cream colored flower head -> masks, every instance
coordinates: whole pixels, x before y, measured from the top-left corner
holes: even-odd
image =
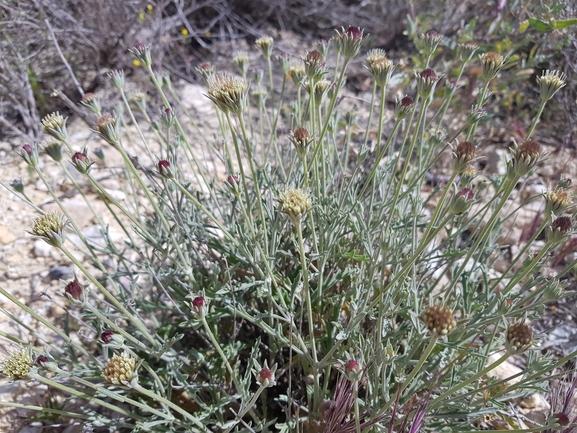
[[[244,80],[225,73],[218,73],[211,76],[207,79],[208,85],[208,92],[206,96],[221,110],[226,113],[231,112],[234,114],[240,114],[245,110],[247,103],[248,86]]]
[[[124,352],[120,355],[115,355],[107,361],[108,363],[103,373],[105,380],[109,383],[116,385],[127,385],[132,381],[135,376],[136,364],[136,360],[130,356],[127,352]]]
[[[41,216],[34,221],[31,229],[28,233],[40,238],[52,246],[59,247],[63,244],[65,238],[64,233],[64,229],[67,223],[62,215],[54,212],[50,212]]]
[[[27,378],[33,363],[29,348],[25,348],[11,352],[2,364],[2,373],[7,376],[12,380],[23,379]]]
[[[280,194],[279,199],[278,199],[281,211],[289,217],[294,224],[298,224],[306,215],[312,205],[310,194],[302,189],[291,188],[286,190]]]

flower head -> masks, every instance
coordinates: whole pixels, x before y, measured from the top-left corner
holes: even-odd
[[[100,100],[94,93],[86,93],[83,97],[80,102],[80,104],[84,106],[94,113],[94,114],[101,115],[101,109],[102,111]]]
[[[65,296],[71,301],[75,303],[84,303],[85,299],[85,293],[83,285],[76,279],[75,279],[66,284],[64,291]]]
[[[147,68],[152,65],[151,56],[151,49],[150,45],[146,45],[142,43],[138,43],[132,47],[134,48],[128,49],[136,58],[140,63],[142,65]]]
[[[384,87],[390,79],[393,71],[395,67],[392,61],[384,55],[384,50],[380,49],[374,49],[369,51],[365,63],[365,67],[371,74],[378,86]]]
[[[513,354],[520,354],[532,346],[533,342],[534,334],[531,328],[523,322],[517,322],[510,325],[507,330],[506,341],[505,346],[508,353]]]
[[[101,332],[100,339],[104,344],[110,345],[114,347],[121,347],[124,345],[125,341],[124,337],[112,329],[107,329]]]
[[[521,177],[529,173],[539,162],[543,160],[546,155],[539,144],[533,140],[527,140],[519,145],[516,142],[510,149],[513,154],[513,157],[509,164],[509,175]]]
[[[91,167],[95,162],[91,161],[87,154],[87,150],[84,148],[82,152],[75,152],[71,159],[72,166],[73,165],[79,173],[86,174],[90,172]]]
[[[458,44],[458,48],[460,59],[465,62],[469,61],[472,58],[479,47],[474,43],[470,41],[467,42]]]
[[[198,66],[195,69],[199,75],[200,75],[204,82],[208,85],[208,81],[211,76],[214,75],[214,66],[209,63],[203,63]]]
[[[29,349],[24,348],[12,352],[6,357],[2,363],[2,373],[7,376],[12,380],[23,379],[27,378],[33,364],[33,361]]]
[[[358,361],[354,359],[349,359],[345,364],[345,373],[349,379],[349,380],[353,381],[357,381],[361,378],[362,370]]]
[[[418,73],[415,70],[415,77],[417,80],[417,90],[419,95],[424,99],[426,99],[430,97],[434,91],[435,87],[437,83],[441,77],[436,74],[434,70],[428,68]]]
[[[287,215],[292,222],[296,225],[306,216],[312,205],[309,193],[304,190],[292,188],[286,190],[280,194],[279,198],[280,210]]]
[[[49,135],[56,139],[61,141],[65,140],[67,136],[66,123],[67,119],[62,116],[59,112],[54,112],[44,117],[41,122],[42,126],[44,132]]]
[[[573,201],[571,197],[566,188],[555,188],[555,189],[544,192],[546,207],[546,211],[548,215],[559,215],[567,209],[573,205]]]
[[[302,81],[306,75],[305,67],[302,65],[291,65],[288,70],[288,74],[292,80],[294,85],[298,87],[299,86],[301,85]]]
[[[117,147],[120,143],[120,137],[117,123],[115,118],[110,115],[106,114],[99,117],[97,121],[94,130],[102,138],[110,144]]]
[[[442,39],[442,35],[434,31],[429,31],[420,35],[420,39],[423,46],[423,55],[428,56],[432,54],[436,51],[439,44]]]
[[[125,82],[125,78],[124,71],[122,70],[112,70],[108,75],[110,79],[113,86],[114,87],[118,89],[124,89]]]
[[[467,167],[476,157],[476,146],[471,142],[467,141],[463,141],[458,144],[453,152],[454,161],[453,159],[453,169],[455,173],[462,173]]]
[[[470,110],[468,114],[466,119],[467,125],[471,126],[476,124],[482,119],[486,116],[487,113],[485,109],[478,105],[473,105]]]
[[[464,188],[458,191],[451,203],[451,208],[452,212],[456,215],[460,215],[467,211],[470,208],[474,201],[475,196],[473,191],[468,188]]]
[[[317,80],[323,77],[327,72],[325,65],[324,57],[319,51],[313,50],[314,51],[309,51],[303,59],[304,63],[304,68],[305,74],[308,78],[313,80]]]
[[[435,305],[430,307],[422,314],[421,318],[433,336],[438,337],[448,334],[456,327],[456,322],[452,310],[441,305]]]
[[[116,385],[127,385],[135,378],[136,362],[127,352],[124,352],[120,355],[115,355],[109,359],[104,371],[103,376],[107,382]]]
[[[194,314],[199,317],[204,317],[208,312],[208,304],[206,300],[203,296],[197,296],[195,297],[194,297],[191,303],[191,309]]]
[[[256,88],[251,94],[255,101],[257,107],[264,107],[268,96],[268,93],[265,87],[261,86],[257,86]]]
[[[34,167],[38,164],[38,145],[35,143],[31,145],[27,144],[23,145],[19,152],[20,155],[23,159],[29,166]]]
[[[298,154],[302,157],[307,155],[310,146],[313,141],[313,137],[311,136],[309,131],[305,128],[298,128],[293,132],[289,133],[289,139],[294,146]]]
[[[364,35],[364,30],[354,26],[349,26],[346,30],[342,27],[340,33],[337,29],[336,34],[333,38],[336,51],[342,54],[345,58],[350,59],[357,55],[363,42],[366,38]]]
[[[228,188],[232,194],[236,197],[239,197],[242,192],[242,182],[239,174],[229,174],[226,179],[225,183]]]
[[[290,59],[289,55],[283,52],[275,56],[275,58],[282,72],[285,74],[287,73],[290,67]]]
[[[272,37],[268,36],[263,36],[255,41],[255,44],[264,57],[267,59],[269,58],[272,52],[272,49],[274,45],[274,40]]]
[[[547,232],[547,237],[550,243],[555,243],[560,242],[567,238],[567,236],[572,230],[573,226],[573,222],[571,218],[566,216],[562,216],[555,219],[552,224],[548,227]]]
[[[565,73],[558,71],[545,70],[540,77],[537,77],[537,83],[539,84],[540,92],[540,96],[543,102],[550,100],[560,89],[566,85],[566,81],[567,77]]]
[[[63,244],[65,238],[64,235],[64,230],[66,223],[62,215],[51,212],[41,216],[34,221],[30,232],[29,233],[43,240],[52,246],[59,247]]]
[[[240,114],[245,110],[247,103],[248,86],[244,80],[225,73],[219,73],[208,78],[208,91],[206,96],[215,103],[218,108],[225,113],[231,112],[234,114]]]
[[[55,140],[51,140],[46,142],[42,142],[41,145],[42,151],[51,157],[54,161],[59,162],[61,161],[63,156],[62,153],[62,142]]]
[[[246,75],[248,71],[249,64],[249,60],[248,53],[245,51],[238,51],[234,53],[233,54],[232,61],[238,68],[241,75],[241,76],[246,77]]]
[[[171,167],[171,163],[167,160],[162,159],[164,160],[159,160],[157,166],[159,175],[164,178],[167,179],[173,179],[174,177],[174,173]]]
[[[505,61],[504,57],[499,54],[495,52],[488,52],[481,55],[480,57],[482,68],[482,76],[485,81],[490,81],[494,79],[498,74],[504,65]]]
[[[414,110],[415,106],[415,102],[413,98],[407,95],[404,96],[404,97],[396,99],[395,113],[398,119],[400,120],[405,118]]]

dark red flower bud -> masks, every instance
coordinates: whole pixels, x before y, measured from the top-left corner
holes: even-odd
[[[349,26],[347,30],[346,31],[347,35],[351,36],[354,39],[359,39],[362,37],[362,33],[360,29],[357,27],[353,26]]]
[[[406,96],[401,99],[401,106],[404,107],[409,107],[414,105],[414,100],[413,98],[409,96]]]
[[[47,357],[43,355],[40,355],[36,358],[35,363],[36,365],[40,367],[42,367],[49,361]]]
[[[192,304],[194,308],[198,308],[199,309],[203,307],[205,303],[205,299],[203,297],[199,296],[198,296],[193,299]]]
[[[435,80],[437,77],[437,75],[432,69],[428,68],[422,71],[421,71],[419,75],[421,76],[421,78],[431,81]]]
[[[24,144],[22,148],[26,153],[30,155],[32,153],[32,149],[31,145],[27,144]]]
[[[109,343],[112,339],[115,333],[115,331],[111,329],[107,329],[102,332],[100,338],[104,343]]]
[[[72,156],[72,160],[75,164],[79,162],[82,162],[86,164],[90,163],[90,161],[86,154],[85,154],[81,152],[77,152]]]
[[[75,279],[67,284],[65,287],[65,294],[67,294],[72,299],[80,301],[82,298],[83,293],[84,289],[82,285]]]

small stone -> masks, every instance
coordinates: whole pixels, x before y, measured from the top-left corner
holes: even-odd
[[[63,265],[59,266],[51,269],[48,276],[52,280],[66,280],[70,279],[74,276],[72,267]]]
[[[0,243],[1,245],[5,245],[13,242],[16,238],[16,236],[10,232],[9,228],[5,226],[0,226]]]
[[[13,267],[9,267],[5,273],[6,278],[11,279],[17,279],[19,278],[19,274],[17,269]]]
[[[51,255],[51,250],[54,248],[43,240],[36,240],[34,243],[33,253],[35,257],[50,257]]]

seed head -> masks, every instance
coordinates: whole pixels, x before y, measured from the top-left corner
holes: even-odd
[[[116,385],[128,385],[135,377],[136,361],[126,352],[124,352],[120,355],[115,355],[109,359],[106,367],[103,373],[105,380],[109,383]]]
[[[238,51],[234,53],[233,54],[232,61],[238,68],[241,75],[241,76],[246,77],[246,75],[248,71],[249,64],[249,60],[248,53],[245,51]]]
[[[481,55],[480,58],[482,66],[482,76],[485,81],[490,81],[494,79],[498,74],[502,68],[505,62],[504,57],[499,54],[495,52],[488,52]]]
[[[404,96],[404,97],[396,99],[395,113],[398,119],[400,120],[405,118],[413,111],[415,107],[415,103],[413,98],[407,95]]]
[[[428,99],[432,94],[437,83],[441,77],[436,74],[432,69],[428,68],[418,73],[415,70],[415,77],[417,80],[417,90],[419,95],[424,99]]]
[[[7,376],[12,380],[22,379],[26,379],[31,369],[33,362],[29,349],[22,349],[11,352],[2,364],[2,373]]]
[[[531,328],[523,322],[517,322],[512,324],[508,327],[505,346],[508,353],[511,354],[520,354],[532,346],[533,342],[534,334]]]
[[[274,44],[274,39],[269,36],[265,36],[260,38],[255,41],[255,44],[259,50],[263,55],[267,60],[271,55]]]
[[[303,59],[304,65],[305,74],[308,78],[313,80],[317,80],[323,77],[327,72],[325,66],[324,57],[319,51],[313,50],[314,51],[309,51]]]
[[[560,89],[566,85],[566,81],[567,77],[565,73],[558,71],[545,70],[540,77],[537,77],[537,83],[539,84],[540,92],[540,96],[543,102],[550,100]]]
[[[421,318],[433,336],[438,337],[449,334],[456,326],[456,322],[452,310],[441,305],[435,305],[430,307],[423,313]]]
[[[118,125],[115,118],[110,115],[106,114],[103,115],[97,120],[94,131],[102,138],[107,142],[112,145],[116,147],[120,144],[120,138],[118,129]]]
[[[565,210],[573,205],[573,201],[571,197],[565,188],[557,188],[545,192],[546,211],[548,215],[558,215],[562,214]]]
[[[510,149],[513,154],[513,158],[509,164],[509,174],[512,176],[516,176],[520,177],[529,173],[540,161],[544,159],[545,155],[540,145],[536,141],[528,140],[518,145],[516,142]]]
[[[336,29],[336,34],[333,38],[336,51],[342,54],[346,59],[350,59],[356,56],[359,52],[360,48],[366,37],[364,37],[364,30],[354,26],[350,26],[345,31],[344,26],[339,33]]]
[[[54,112],[44,117],[41,122],[42,127],[44,132],[49,135],[56,139],[61,141],[65,140],[67,136],[66,123],[67,119],[62,116],[59,112]]]
[[[248,87],[244,80],[225,73],[218,73],[208,78],[208,92],[206,96],[215,103],[218,108],[225,113],[231,112],[234,114],[240,114],[245,110],[247,102]]]
[[[309,80],[304,84],[305,89],[309,94],[314,90],[315,104],[317,107],[323,102],[327,94],[327,93],[331,86],[331,82],[329,80],[321,79],[317,81]]]
[[[72,165],[76,168],[79,173],[86,174],[90,172],[91,166],[95,163],[91,161],[87,154],[87,150],[83,148],[83,151],[74,153],[71,160]]]
[[[64,230],[66,223],[62,215],[50,212],[41,216],[34,221],[30,232],[29,233],[43,240],[52,246],[59,247],[63,244],[65,238],[64,235]]]
[[[455,173],[462,173],[466,169],[470,162],[474,160],[476,156],[476,146],[471,142],[467,141],[463,141],[457,145],[453,153],[454,158],[453,163],[453,169]]]
[[[80,102],[80,104],[84,106],[90,110],[93,113],[100,116],[101,114],[101,106],[100,99],[93,93],[86,93],[83,97]]]
[[[71,302],[76,303],[85,303],[85,293],[83,285],[76,279],[75,279],[66,284],[64,291],[65,295]]]
[[[312,205],[309,193],[304,190],[291,188],[293,189],[288,189],[281,193],[278,200],[280,205],[280,210],[287,215],[292,222],[296,225],[300,224],[300,222],[306,215]]]

